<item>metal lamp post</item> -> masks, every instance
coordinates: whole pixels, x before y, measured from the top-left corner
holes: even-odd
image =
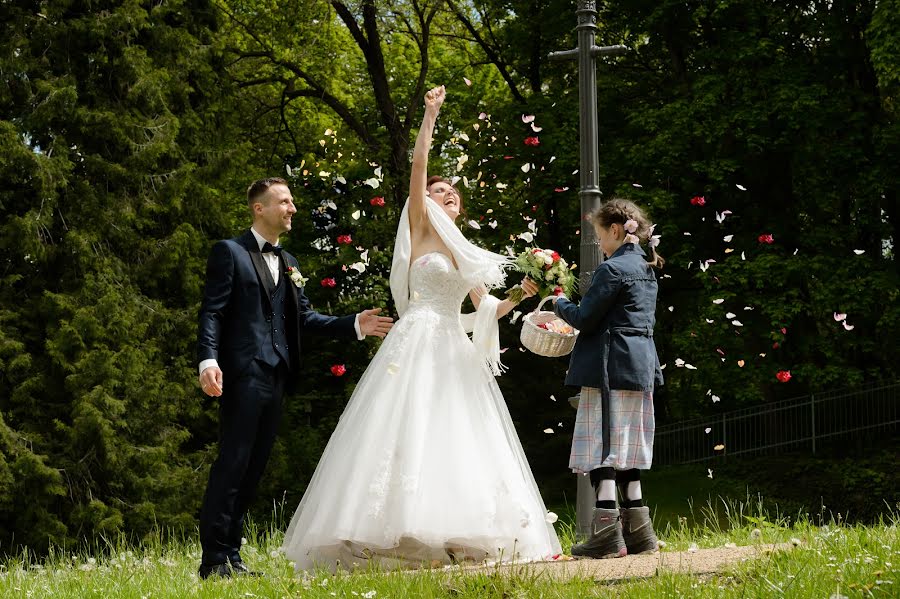
[[[585,219],[600,206],[601,194],[599,187],[599,157],[598,116],[595,59],[600,56],[621,54],[627,51],[626,46],[620,45],[597,47],[595,43],[597,13],[595,0],[578,0],[577,16],[578,24],[576,28],[578,40],[576,49],[550,53],[549,60],[577,60],[579,77],[580,185],[579,193],[580,205],[580,269],[579,288],[583,292],[587,289],[593,272],[603,259],[593,226]],[[576,516],[577,533],[583,538],[589,536],[595,497],[588,475],[581,475],[577,477]],[[570,399],[570,403],[577,409],[578,395]]]

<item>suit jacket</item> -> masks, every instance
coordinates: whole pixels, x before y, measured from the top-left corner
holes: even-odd
[[[205,290],[199,314],[197,361],[217,359],[226,381],[239,375],[259,353],[263,343],[269,339],[272,316],[271,293],[275,285],[253,233],[249,230],[235,239],[218,241],[213,247],[208,260]],[[280,276],[283,285],[287,285],[286,326],[290,356],[290,371],[297,373],[300,364],[301,346],[301,333],[306,332],[332,336],[355,337],[355,315],[337,317],[320,314],[312,309],[311,304],[301,288],[297,287],[286,273],[282,272]],[[282,250],[283,267],[300,268],[297,259]]]
[[[562,298],[555,303],[554,310],[557,315],[579,330],[566,379],[566,385],[613,389],[651,391],[656,386],[664,384],[653,336],[658,286],[655,274],[646,261],[644,252],[639,246],[629,243],[624,244],[595,270],[591,283],[579,305]]]

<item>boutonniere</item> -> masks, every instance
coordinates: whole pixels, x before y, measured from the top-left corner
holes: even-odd
[[[308,279],[302,276],[301,272],[297,269],[293,267],[287,267],[287,274],[296,287],[300,288],[304,287],[308,280]]]

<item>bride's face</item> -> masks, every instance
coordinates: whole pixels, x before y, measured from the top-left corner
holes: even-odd
[[[446,214],[454,221],[460,214],[462,204],[462,200],[457,190],[449,184],[443,181],[437,181],[427,188],[428,192],[432,200],[442,207]]]

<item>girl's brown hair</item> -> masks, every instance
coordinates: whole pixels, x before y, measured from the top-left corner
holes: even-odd
[[[593,224],[607,228],[614,224],[618,224],[624,227],[625,223],[629,220],[634,220],[639,225],[634,233],[642,244],[647,243],[651,236],[651,223],[642,210],[634,202],[623,199],[612,199],[602,204],[590,217]],[[649,247],[649,256],[648,265],[657,269],[662,269],[665,263],[663,257],[658,254],[653,247]]]

